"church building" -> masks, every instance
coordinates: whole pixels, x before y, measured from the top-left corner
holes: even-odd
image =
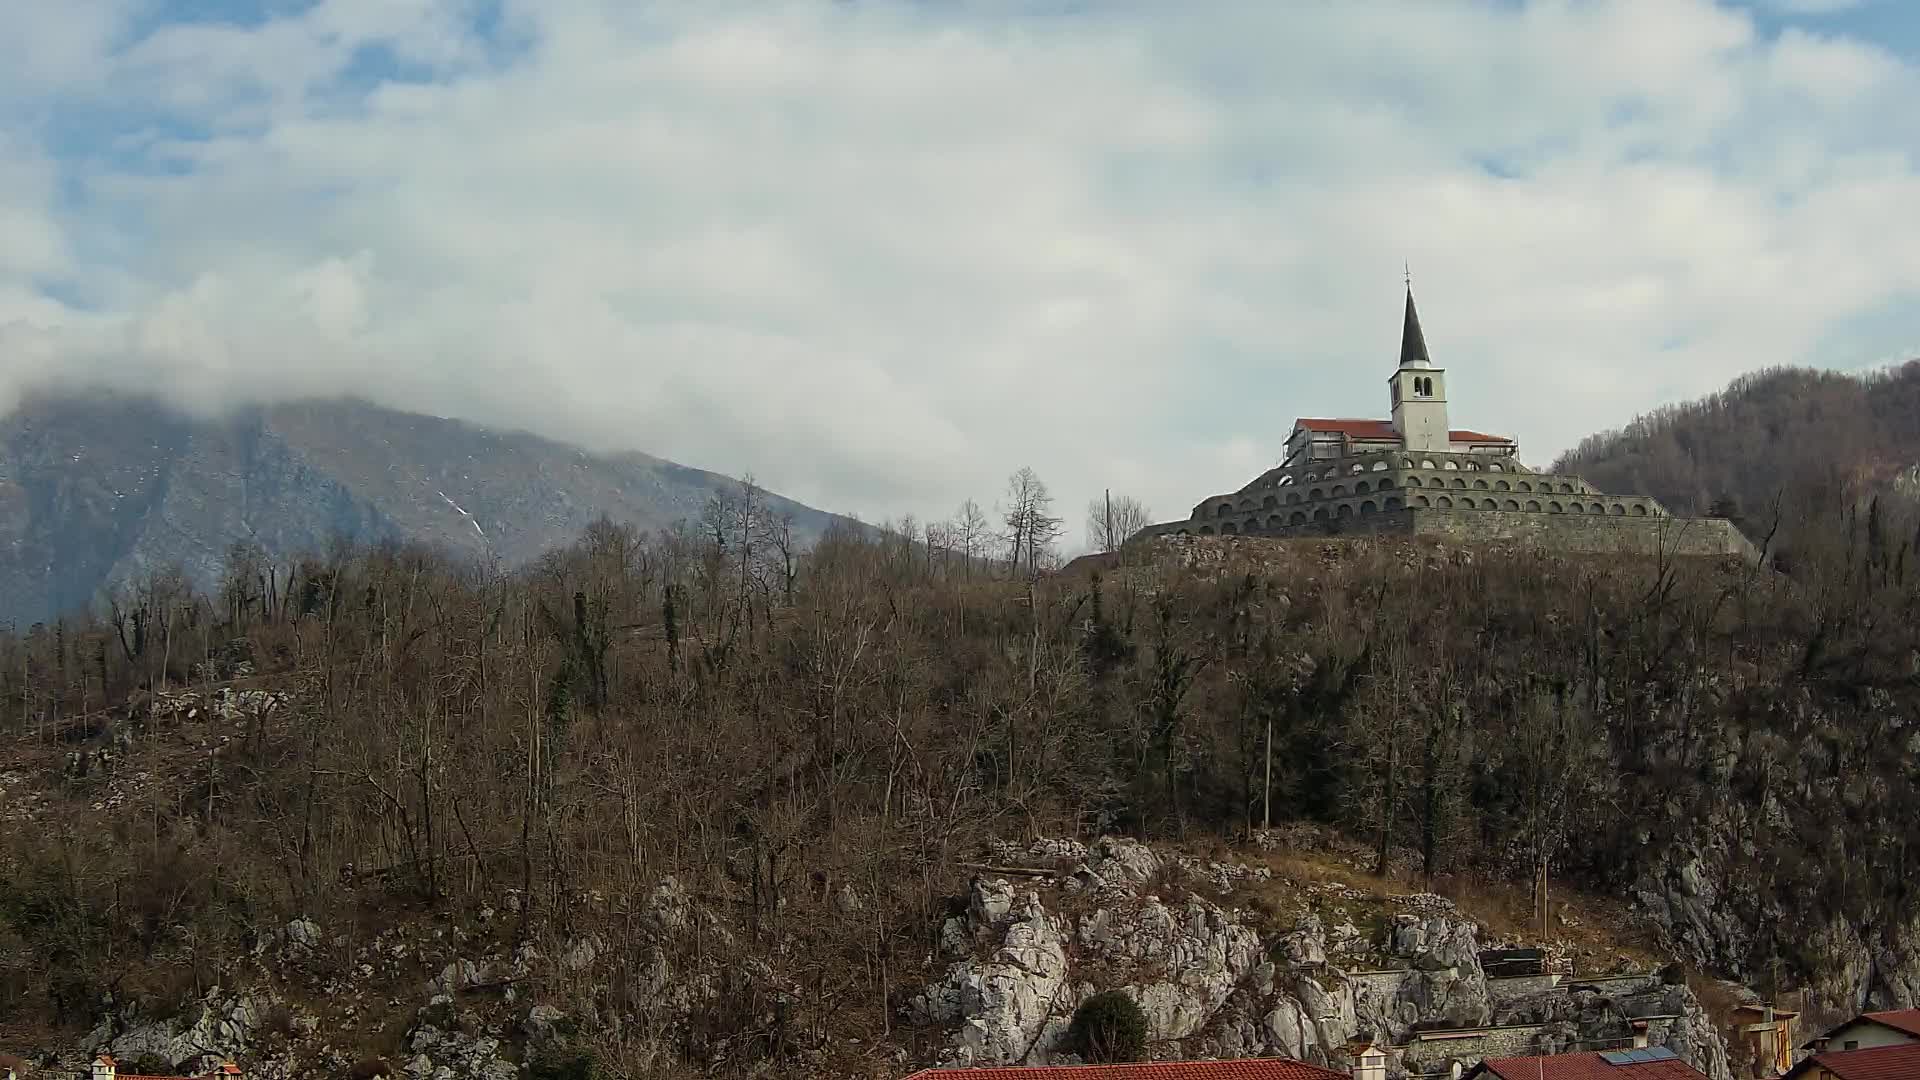
[[[1512,541],[1582,551],[1633,551],[1758,557],[1749,542],[1725,520],[1676,518],[1652,497],[1605,494],[1576,476],[1537,473],[1518,460],[1518,443],[1510,437],[1451,427],[1448,409],[1448,372],[1431,358],[1409,285],[1398,361],[1388,377],[1390,415],[1388,419],[1302,418],[1295,421],[1279,464],[1240,489],[1203,499],[1186,520],[1151,526],[1137,535],[1244,535],[1286,537],[1371,532],[1431,535],[1462,541]]]

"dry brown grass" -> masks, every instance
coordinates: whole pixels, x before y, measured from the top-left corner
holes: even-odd
[[[1541,936],[1530,882],[1500,879],[1472,870],[1438,875],[1430,882],[1417,872],[1411,855],[1395,851],[1385,876],[1372,873],[1373,852],[1359,843],[1323,830],[1294,830],[1314,846],[1295,845],[1264,852],[1249,846],[1231,854],[1234,859],[1271,869],[1274,881],[1247,885],[1235,893],[1249,906],[1278,918],[1297,918],[1318,906],[1310,887],[1333,885],[1365,894],[1365,899],[1339,901],[1344,907],[1387,913],[1393,897],[1429,892],[1443,897],[1483,928],[1483,941],[1550,947],[1574,957],[1584,971],[1609,970],[1623,957],[1639,970],[1653,970],[1664,960],[1648,929],[1616,898],[1576,892],[1550,893],[1553,916],[1546,939]]]

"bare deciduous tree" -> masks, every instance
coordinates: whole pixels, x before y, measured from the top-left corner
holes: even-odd
[[[1134,496],[1109,494],[1090,502],[1087,509],[1086,528],[1089,547],[1094,551],[1109,552],[1118,550],[1127,540],[1152,523],[1149,509]]]
[[[1052,556],[1063,526],[1062,519],[1052,514],[1053,498],[1046,485],[1030,467],[1023,466],[1009,477],[1002,517],[1005,530],[1002,538],[1007,545],[1009,573],[1033,576]]]

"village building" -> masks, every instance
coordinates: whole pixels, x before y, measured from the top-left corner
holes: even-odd
[[[1663,1046],[1608,1052],[1590,1052],[1543,1056],[1496,1058],[1483,1061],[1464,1074],[1463,1080],[1705,1080],[1705,1075]]]
[[[103,1053],[96,1057],[90,1067],[88,1080],[241,1080],[242,1072],[234,1062],[227,1061],[212,1071],[189,1078],[119,1072],[118,1063],[112,1056]]]
[[[1238,490],[1204,498],[1186,519],[1148,527],[1138,537],[1171,535],[1293,537],[1349,533],[1389,533],[1436,536],[1461,541],[1509,541],[1571,551],[1758,557],[1751,543],[1726,520],[1678,518],[1652,497],[1604,493],[1576,475],[1539,473],[1520,462],[1518,442],[1511,437],[1450,426],[1448,371],[1432,360],[1409,285],[1398,362],[1388,377],[1389,418],[1300,418],[1293,423],[1280,463]]]
[[[1800,1063],[1785,1075],[1786,1080],[1913,1080],[1920,1077],[1920,1041],[1916,1041],[1861,1049],[1818,1052]]]
[[[1750,1071],[1747,1075],[1758,1080],[1780,1076],[1792,1069],[1794,1045],[1793,1024],[1799,1013],[1764,1002],[1749,1002],[1732,1009],[1731,1020],[1735,1042],[1745,1046]]]
[[[1899,1010],[1865,1013],[1827,1031],[1804,1044],[1804,1048],[1817,1052],[1829,1050],[1850,1051],[1920,1042],[1920,1009]]]

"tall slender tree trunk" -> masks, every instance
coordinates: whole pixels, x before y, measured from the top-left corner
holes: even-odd
[[[1397,732],[1390,729],[1387,741],[1387,761],[1384,780],[1384,795],[1380,810],[1375,875],[1383,877],[1387,874],[1394,811],[1399,795],[1398,788],[1399,772]]]

